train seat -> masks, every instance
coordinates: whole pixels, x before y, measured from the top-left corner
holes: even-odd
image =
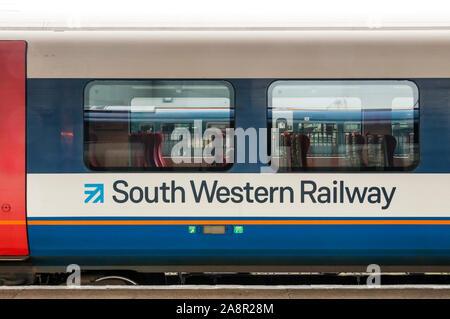
[[[96,134],[92,132],[90,132],[89,135],[89,141],[90,141],[88,145],[89,151],[89,162],[91,166],[95,167],[99,167],[101,166],[96,156],[96,152],[95,150],[98,139]]]
[[[306,135],[302,134],[298,134],[298,139],[300,148],[301,162],[302,167],[308,167],[307,158],[307,154],[309,150],[310,146],[310,138]]]
[[[158,133],[153,133],[154,137],[153,155],[153,159],[156,165],[156,167],[167,167],[167,166],[162,155],[162,149],[163,137],[162,133],[156,132]]]
[[[385,143],[385,147],[386,163],[388,167],[393,167],[394,165],[394,153],[397,145],[397,141],[395,137],[391,135],[385,135],[384,137]]]
[[[145,147],[144,158],[144,167],[156,167],[156,163],[155,163],[153,155],[154,151],[154,135],[147,131],[143,136],[143,142]]]

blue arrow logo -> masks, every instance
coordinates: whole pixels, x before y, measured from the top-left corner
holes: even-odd
[[[84,193],[89,196],[87,196],[84,202],[88,203],[92,201],[92,203],[104,203],[104,184],[85,184],[85,189]],[[94,200],[94,198],[98,193],[98,195]]]

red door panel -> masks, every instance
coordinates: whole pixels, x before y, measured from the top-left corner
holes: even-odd
[[[26,177],[25,150],[25,100],[26,92],[25,88],[26,78],[26,41],[0,41],[0,163],[0,256],[24,256],[29,254],[28,248],[26,224],[26,204],[25,181]]]

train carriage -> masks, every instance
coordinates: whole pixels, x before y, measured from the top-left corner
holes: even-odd
[[[450,206],[447,199],[450,188],[450,30],[412,29],[249,30],[20,30],[0,31],[0,107],[3,119],[0,129],[1,162],[0,169],[0,257],[3,265],[27,263],[42,271],[54,271],[76,263],[84,269],[145,269],[149,271],[188,271],[282,269],[323,270],[362,269],[374,263],[388,269],[448,270],[450,263]]]

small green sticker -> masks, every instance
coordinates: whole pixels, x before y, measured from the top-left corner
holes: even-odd
[[[196,226],[189,226],[188,229],[188,233],[192,234],[196,233]]]
[[[233,233],[237,234],[241,234],[244,233],[244,229],[243,226],[234,226],[233,229]]]

